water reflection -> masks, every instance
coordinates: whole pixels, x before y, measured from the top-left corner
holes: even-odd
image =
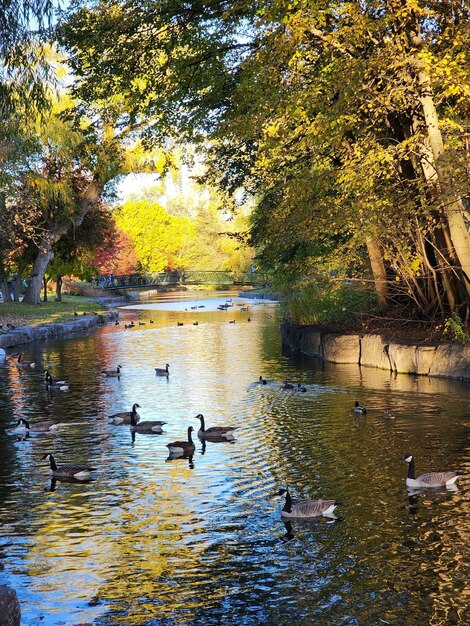
[[[4,430],[0,440],[0,582],[16,587],[22,604],[24,625],[92,622],[97,625],[192,624],[380,624],[464,623],[469,503],[468,384],[396,375],[379,370],[321,363],[280,354],[279,327],[272,306],[251,305],[249,314],[236,305],[226,310],[199,309],[183,311],[196,303],[191,296],[182,310],[172,311],[169,297],[163,310],[124,311],[119,326],[110,325],[88,336],[31,346],[24,354],[25,361],[36,361],[36,368],[16,368],[8,357],[0,366],[0,416]],[[281,502],[272,495],[287,482],[300,499],[318,499],[332,494],[343,502],[340,521],[281,522]],[[459,492],[406,493],[406,468],[398,458],[406,449],[420,458],[420,469],[446,467],[463,472]],[[210,416],[210,423],[238,426],[236,442],[197,440],[192,457],[168,459],[167,443],[181,438],[198,413]],[[48,468],[38,461],[47,451],[71,463],[85,460],[101,471],[91,483],[48,483]],[[165,430],[157,436],[136,433],[134,444],[129,427],[109,425],[107,416],[127,410],[137,401],[142,420],[166,420]],[[54,418],[60,425],[55,435],[34,435],[21,440],[9,429],[21,416],[32,423]],[[46,391],[41,372],[49,368],[55,378],[73,381],[68,394]],[[118,363],[123,366],[120,377],[106,377],[100,373]],[[357,416],[351,411],[357,398],[367,406],[368,415]],[[305,393],[279,389],[285,380],[307,388]],[[171,376],[156,377],[154,367],[170,363]],[[394,413],[395,420],[382,419],[385,409]],[[260,373],[269,382],[260,385]],[[134,318],[134,328],[124,328]]]

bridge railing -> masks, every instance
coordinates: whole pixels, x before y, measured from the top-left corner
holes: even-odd
[[[110,290],[139,288],[161,286],[172,286],[190,284],[223,285],[243,285],[264,286],[268,284],[268,275],[264,273],[250,272],[241,273],[219,270],[184,270],[182,271],[176,271],[156,273],[146,273],[126,275],[104,275],[95,279],[95,284],[99,287]]]

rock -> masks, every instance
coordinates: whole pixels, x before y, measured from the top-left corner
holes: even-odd
[[[329,334],[324,334],[322,341],[322,348],[323,358],[331,362],[347,364],[355,363],[359,364],[360,354],[360,340],[359,335],[353,334],[349,335]]]
[[[388,354],[392,371],[399,373],[417,373],[417,359],[416,352],[417,348],[416,345],[409,345],[399,344],[391,342],[388,348]]]
[[[321,332],[312,328],[307,328],[300,333],[299,340],[300,352],[313,356],[320,357],[322,356],[322,336]]]
[[[365,335],[361,337],[361,349],[360,362],[361,366],[375,367],[382,369],[391,370],[391,367],[388,352],[389,343],[382,335]]]
[[[429,371],[429,376],[439,377],[440,376],[468,380],[470,380],[470,345],[448,344],[442,344],[437,347]]]
[[[20,626],[21,618],[20,604],[15,590],[6,586],[0,585],[0,622],[2,626]]]

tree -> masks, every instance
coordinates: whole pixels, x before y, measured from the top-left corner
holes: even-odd
[[[76,90],[85,101],[111,88],[121,95],[131,116],[141,119],[159,112],[158,124],[147,131],[146,139],[172,134],[212,137],[213,179],[233,193],[241,184],[259,200],[251,233],[262,260],[281,274],[301,277],[316,267],[319,274],[343,261],[343,269],[356,263],[361,270],[366,250],[381,306],[385,307],[394,299],[426,315],[455,310],[469,316],[469,240],[464,198],[468,192],[468,148],[465,142],[465,122],[468,118],[469,46],[469,13],[465,3],[404,0],[371,3],[303,1],[259,3],[217,1],[213,3],[154,1],[141,6],[139,2],[114,0],[71,13],[65,32],[78,82]]]

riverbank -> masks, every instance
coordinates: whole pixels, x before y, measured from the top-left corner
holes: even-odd
[[[108,323],[117,319],[118,315],[118,311],[109,311],[101,313],[85,314],[75,317],[73,320],[54,323],[40,324],[33,326],[19,326],[9,330],[0,335],[0,349],[11,349],[33,341],[43,341],[89,331],[100,325]]]
[[[442,342],[421,342],[402,339],[398,340],[382,334],[337,333],[321,326],[306,326],[290,323],[282,323],[281,328],[282,343],[284,348],[335,363],[351,364],[388,370],[392,372],[456,379],[470,381],[470,345]]]

